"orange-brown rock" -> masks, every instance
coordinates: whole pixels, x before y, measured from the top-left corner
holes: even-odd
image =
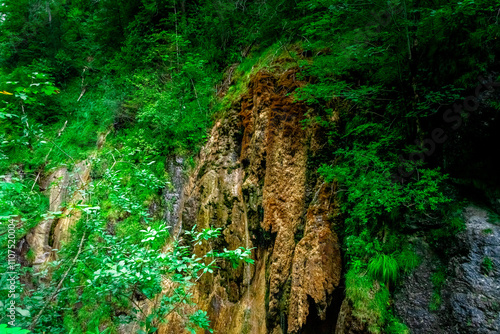
[[[314,302],[320,319],[325,320],[330,297],[340,281],[341,256],[339,243],[337,235],[331,229],[332,223],[329,219],[330,213],[337,203],[332,202],[331,186],[324,184],[319,186],[318,196],[309,207],[307,213],[307,218],[304,236],[296,246],[293,262],[292,277],[292,284],[289,307],[288,328],[290,332],[298,332],[306,322],[310,307],[309,302],[310,297]]]
[[[247,93],[212,129],[207,143],[201,150],[197,166],[184,188],[180,218],[173,234],[196,225],[200,228],[214,226],[223,228],[223,236],[213,243],[211,247],[234,249],[241,246],[254,249],[251,253],[256,265],[244,265],[235,270],[228,264],[223,264],[216,273],[202,278],[195,294],[196,301],[209,315],[213,329],[219,334],[235,334],[300,333],[312,316],[326,322],[331,321],[330,328],[334,328],[334,319],[327,319],[326,312],[333,303],[340,305],[341,300],[332,300],[339,285],[342,265],[337,236],[333,229],[334,222],[329,218],[339,210],[333,188],[318,181],[314,170],[308,168],[308,160],[323,146],[322,137],[314,126],[304,127],[301,122],[306,118],[307,106],[294,100],[289,93],[306,83],[297,80],[297,69],[292,69],[278,75],[267,72],[258,72],[250,82]],[[165,333],[176,333],[173,325],[161,329]],[[203,246],[194,250],[200,253],[207,251]]]

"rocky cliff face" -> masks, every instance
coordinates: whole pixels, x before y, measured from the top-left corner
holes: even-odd
[[[314,158],[321,153],[324,137],[319,127],[301,125],[308,111],[304,104],[296,103],[286,94],[304,83],[297,80],[295,70],[291,69],[278,75],[260,71],[253,77],[246,93],[213,127],[208,141],[201,151],[197,166],[184,183],[182,194],[174,195],[180,199],[178,218],[174,231],[176,235],[183,229],[190,229],[196,224],[198,228],[217,227],[223,229],[223,237],[215,247],[233,249],[242,246],[253,249],[252,254],[255,264],[234,269],[225,265],[212,276],[204,276],[195,294],[198,305],[208,312],[213,330],[222,334],[341,333],[362,334],[369,333],[367,326],[353,315],[351,302],[343,299],[341,284],[342,262],[339,241],[335,229],[339,209],[335,185],[327,185],[318,180]],[[423,263],[396,288],[394,303],[395,314],[407,324],[411,333],[496,333],[500,331],[498,269],[500,265],[498,226],[488,222],[486,211],[471,206],[465,209],[466,230],[457,237],[456,255],[444,263],[425,242],[425,238],[415,236],[413,243]],[[172,318],[168,326],[161,328],[162,333],[182,332],[183,326]],[[447,275],[438,293],[432,276],[441,269]],[[437,309],[431,311],[430,305],[437,292],[441,301]],[[491,259],[491,265],[485,265],[485,258]],[[196,248],[200,254],[208,249]],[[179,188],[180,173],[176,173]]]
[[[196,168],[185,177],[182,158],[173,158],[166,163],[172,186],[164,191],[167,204],[164,219],[170,223],[172,235],[176,237],[196,225],[198,229],[213,227],[222,228],[223,236],[212,245],[219,249],[251,248],[255,265],[245,265],[235,269],[228,263],[223,263],[213,275],[204,275],[194,291],[194,301],[209,314],[212,329],[221,334],[368,334],[367,325],[355,317],[349,300],[343,298],[341,249],[336,230],[340,223],[336,184],[325,184],[317,175],[317,157],[323,154],[326,137],[319,126],[304,121],[314,112],[301,102],[294,102],[288,93],[306,84],[297,79],[295,68],[278,73],[258,72],[250,81],[247,92],[217,121],[199,155]],[[414,246],[422,261],[419,267],[396,288],[394,302],[395,314],[405,322],[413,333],[500,333],[500,226],[489,222],[487,211],[469,205],[464,212],[466,230],[458,235],[450,259],[443,261],[427,243],[418,228],[412,229]],[[71,173],[65,168],[58,169],[40,183],[50,198],[50,211],[62,211],[61,218],[46,218],[25,237],[35,256],[34,265],[35,269],[54,258],[53,248],[59,248],[68,240],[70,229],[79,218],[79,214],[72,214],[70,205],[84,199],[81,193],[90,181],[91,157],[86,161],[80,162]],[[164,334],[183,333],[185,326],[177,315],[171,314],[168,324],[160,326],[158,332]],[[120,333],[133,333],[141,328],[136,322],[119,327]],[[438,292],[433,281],[433,276],[440,271],[447,274]],[[149,313],[155,301],[137,301],[144,313]],[[193,250],[199,254],[209,251],[205,246],[198,246]],[[103,133],[97,145],[99,150],[105,138]],[[430,307],[437,295],[441,301]],[[336,113],[330,121],[339,121]]]
[[[45,188],[50,201],[49,212],[61,212],[60,218],[50,215],[29,232],[26,237],[26,241],[34,253],[34,260],[33,265],[36,270],[48,261],[55,258],[56,255],[52,249],[61,249],[64,243],[69,241],[70,235],[70,230],[80,218],[81,214],[80,210],[74,210],[71,205],[63,205],[66,204],[75,204],[84,200],[82,193],[90,181],[90,163],[87,161],[82,161],[75,166],[74,170],[70,172],[64,167],[57,169],[44,180],[41,183],[43,188]]]
[[[335,308],[340,307],[342,295],[339,287],[342,267],[339,241],[334,229],[334,216],[338,211],[338,204],[334,195],[336,188],[318,181],[314,168],[308,168],[309,160],[320,152],[323,143],[320,130],[312,126],[304,128],[300,122],[305,118],[306,106],[295,102],[286,94],[303,83],[296,79],[296,71],[292,69],[278,75],[259,71],[251,81],[248,92],[213,127],[209,140],[201,152],[197,168],[186,183],[180,208],[181,214],[176,230],[189,229],[196,224],[198,228],[219,227],[223,229],[223,237],[217,246],[232,249],[242,246],[253,249],[252,254],[256,265],[247,265],[236,270],[224,265],[215,275],[203,278],[196,297],[202,308],[208,311],[213,329],[220,334],[263,333],[331,333],[335,324]],[[201,253],[205,249],[195,249]],[[165,328],[164,333],[172,332]]]
[[[417,238],[414,242],[423,262],[404,282],[401,289],[395,296],[395,309],[397,313],[408,325],[414,334],[427,333],[500,333],[500,327],[500,256],[500,225],[489,223],[487,211],[474,206],[468,206],[463,213],[467,229],[458,235],[453,251],[454,255],[444,267],[445,280],[440,292],[441,301],[433,313],[429,309],[435,288],[432,281],[432,276],[442,265],[436,255],[424,241]]]
[[[33,266],[36,271],[48,261],[54,260],[57,256],[53,249],[60,250],[70,239],[70,232],[81,217],[81,211],[73,209],[75,204],[85,202],[85,191],[91,180],[90,174],[91,170],[91,163],[96,155],[96,151],[90,155],[88,159],[77,163],[71,171],[64,167],[59,168],[40,181],[40,186],[49,198],[49,213],[60,212],[60,217],[50,214],[26,235],[26,239],[27,243],[34,254]],[[101,149],[109,132],[106,132],[99,135],[96,145],[97,149]]]

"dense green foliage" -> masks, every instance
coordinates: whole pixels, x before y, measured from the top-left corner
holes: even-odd
[[[18,318],[25,328],[51,294],[57,294],[39,320],[36,332],[65,333],[69,331],[92,333],[106,327],[112,333],[120,321],[132,320],[133,301],[139,298],[153,299],[162,291],[161,282],[166,276],[178,284],[176,295],[170,295],[142,325],[150,333],[171,309],[188,297],[188,285],[202,272],[211,270],[212,260],[192,258],[181,244],[159,256],[157,251],[163,248],[168,234],[161,222],[161,213],[150,214],[152,204],[166,205],[160,194],[169,184],[164,161],[173,155],[193,156],[206,138],[206,131],[216,114],[238,99],[248,81],[248,74],[269,66],[285,53],[309,84],[297,90],[295,96],[313,107],[303,125],[315,123],[326,130],[328,146],[316,167],[326,182],[338,182],[344,223],[340,230],[346,258],[346,294],[354,306],[354,313],[374,332],[402,333],[407,330],[390,311],[391,292],[401,278],[420,263],[407,238],[426,218],[445,222],[425,233],[427,241],[436,248],[447,244],[463,227],[444,185],[449,181],[440,140],[468,122],[457,103],[445,119],[446,107],[474,93],[478,75],[483,76],[481,92],[491,91],[498,65],[500,29],[497,0],[436,1],[326,0],[187,1],[183,0],[1,0],[0,5],[0,209],[2,247],[7,242],[6,223],[14,218],[18,240],[43,219],[63,213],[47,213],[49,202],[40,192],[39,180],[63,165],[70,169],[93,154],[92,186],[85,195],[86,203],[71,203],[85,217],[76,227],[73,238],[46,274],[33,275],[26,266],[22,275],[30,282],[19,300]],[[224,100],[218,100],[225,71],[233,63],[240,63]],[[208,254],[235,264],[248,258],[247,250],[237,250]],[[187,315],[191,327],[209,328],[205,315],[198,313]],[[192,231],[193,243],[218,236],[219,230],[208,230],[199,235]],[[439,305],[441,274],[436,274],[434,309]],[[109,132],[105,146],[96,154],[96,141]],[[59,301],[68,299],[80,306],[74,310]],[[486,257],[482,267],[486,274],[492,267]],[[434,136],[436,127],[444,128],[444,132]],[[62,289],[56,285],[66,275]],[[452,219],[440,219],[444,212]]]
[[[339,181],[339,192],[345,224],[342,230],[347,261],[346,295],[353,302],[355,314],[364,321],[372,332],[397,328],[400,333],[405,331],[391,315],[387,301],[387,290],[391,291],[402,276],[418,265],[418,258],[412,251],[407,237],[416,229],[428,230],[422,223],[431,220],[436,227],[427,232],[427,240],[441,253],[446,253],[455,233],[461,231],[463,224],[455,206],[447,206],[454,196],[445,190],[448,176],[443,173],[445,152],[441,146],[465,121],[459,101],[467,97],[477,84],[477,77],[496,71],[500,28],[496,14],[499,3],[495,1],[354,1],[303,1],[298,6],[307,12],[300,20],[303,46],[316,54],[312,62],[302,63],[304,75],[315,79],[299,92],[299,98],[321,110],[318,119],[320,125],[334,113],[339,113],[339,121],[325,126],[329,129],[333,158],[318,169],[327,182]],[[436,283],[432,310],[437,308],[441,283]],[[454,103],[455,118],[450,119],[445,107]],[[482,81],[481,91],[489,90],[496,77],[490,78],[490,83]],[[343,99],[345,107],[338,108],[338,99]],[[437,127],[442,128],[437,137],[433,134]],[[478,109],[464,105],[467,111]],[[375,300],[366,300],[373,295]]]
[[[495,1],[466,1],[456,2],[440,1],[431,3],[391,1],[308,1],[300,5],[313,13],[303,18],[301,30],[307,39],[303,46],[317,52],[312,64],[303,65],[305,74],[313,77],[315,81],[301,90],[301,98],[323,109],[328,116],[332,111],[330,101],[338,97],[350,102],[347,108],[340,109],[340,122],[331,128],[332,139],[340,149],[338,153],[352,162],[351,167],[372,165],[375,170],[372,175],[390,174],[405,185],[422,178],[412,170],[422,166],[421,162],[430,162],[431,167],[439,166],[442,156],[438,145],[443,142],[436,142],[435,149],[421,141],[429,137],[436,125],[443,127],[448,126],[446,133],[457,129],[462,123],[459,118],[440,120],[441,114],[445,107],[466,97],[477,82],[477,75],[487,77],[487,71],[497,71],[495,60],[499,45],[494,42],[500,33],[495,13]],[[490,83],[485,82],[479,91],[491,90],[491,84],[494,79],[490,77]],[[330,175],[336,177],[345,178],[345,172],[340,170]],[[423,197],[424,201],[436,187],[432,186]],[[423,159],[415,159],[420,152],[424,152]],[[455,113],[460,114],[463,109],[453,108]],[[407,198],[400,200],[409,203]],[[325,36],[334,36],[332,40]]]
[[[1,324],[0,327],[0,333],[5,334],[24,334],[29,333],[29,331],[21,329],[22,328],[16,327],[12,327],[8,328],[6,324]]]
[[[120,152],[108,144],[94,159],[94,181],[88,190],[83,189],[77,190],[83,197],[84,202],[67,203],[66,208],[72,209],[69,213],[51,212],[44,216],[70,217],[79,213],[83,215],[72,233],[72,241],[60,250],[56,260],[34,272],[32,267],[27,266],[15,269],[30,280],[18,282],[25,293],[16,297],[16,323],[26,328],[33,327],[35,333],[46,331],[53,333],[94,333],[94,329],[105,326],[109,333],[114,333],[119,325],[142,318],[144,333],[152,333],[170,312],[175,311],[185,316],[187,326],[193,330],[199,327],[209,329],[209,324],[205,312],[184,310],[183,305],[192,305],[190,298],[190,288],[203,274],[212,272],[218,260],[226,259],[236,267],[242,260],[251,264],[250,250],[241,249],[210,252],[200,257],[191,254],[190,244],[206,243],[220,236],[220,229],[209,229],[198,232],[194,230],[186,232],[186,243],[178,239],[168,250],[164,249],[168,236],[167,228],[161,222],[161,213],[150,214],[150,204],[161,200],[158,192],[167,186],[164,169],[151,163],[145,164],[135,163],[132,156],[124,147]],[[17,200],[16,194],[23,194],[28,201],[35,197],[33,191],[25,190],[22,181],[13,178],[11,183],[3,183],[2,195],[5,202]],[[38,218],[22,212],[3,213],[3,219],[22,217],[18,234],[26,233],[26,227]],[[138,314],[143,310],[136,302],[150,301],[152,308],[150,314]],[[7,257],[7,249],[2,248],[2,256]],[[8,305],[1,303],[4,314]],[[29,209],[19,202],[15,202],[19,207]],[[2,277],[2,284],[6,284],[7,277]],[[34,212],[46,210],[45,205]],[[2,266],[7,270],[7,262]],[[76,307],[68,307],[68,302]]]
[[[165,158],[173,154],[191,155],[202,144],[211,116],[216,81],[220,78],[219,70],[227,63],[214,64],[214,59],[238,56],[239,46],[229,45],[231,30],[220,26],[209,32],[206,27],[215,27],[211,21],[218,20],[209,3],[203,6],[204,15],[176,2],[56,1],[46,2],[28,1],[2,1],[2,17],[0,39],[1,122],[2,184],[1,199],[3,232],[10,218],[16,219],[16,238],[20,239],[42,219],[63,218],[62,212],[47,212],[49,202],[39,191],[38,181],[63,165],[74,170],[76,163],[93,155],[91,188],[84,191],[84,203],[66,203],[65,208],[72,207],[71,216],[81,211],[85,218],[80,220],[72,234],[72,239],[44,271],[35,274],[29,266],[15,268],[23,277],[16,289],[24,293],[16,296],[16,323],[37,333],[94,333],[107,327],[106,332],[114,333],[120,324],[142,319],[142,329],[149,334],[173,311],[184,315],[188,329],[209,328],[206,314],[183,306],[190,304],[190,286],[203,274],[212,271],[218,259],[226,259],[236,267],[242,259],[251,263],[246,249],[214,251],[200,258],[192,256],[188,245],[218,237],[220,230],[192,231],[182,245],[179,240],[170,250],[162,252],[169,236],[161,221],[162,212],[150,213],[151,206],[166,206],[161,195],[164,188],[170,187],[165,169]],[[95,155],[96,141],[110,131],[105,146]],[[153,306],[148,314],[140,314],[144,300],[150,300]],[[221,48],[213,46],[220,37],[227,44]],[[7,305],[2,303],[2,323],[10,320],[4,317]],[[208,31],[201,40],[195,31]],[[28,261],[34,261],[33,252],[25,254]],[[2,245],[2,258],[7,258],[7,249]],[[2,233],[2,244],[6,246],[7,234]],[[236,8],[219,8],[222,13]],[[238,17],[227,18],[236,23]],[[68,301],[77,307],[68,307]]]

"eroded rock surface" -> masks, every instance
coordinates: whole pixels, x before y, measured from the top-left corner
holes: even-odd
[[[470,205],[464,212],[466,230],[458,235],[455,254],[448,263],[446,269],[447,277],[441,291],[441,297],[442,301],[437,311],[433,312],[429,310],[433,288],[431,278],[439,263],[429,246],[420,240],[416,242],[417,250],[420,254],[423,262],[410,277],[406,279],[400,292],[396,294],[395,303],[395,309],[397,313],[407,324],[413,333],[482,333],[487,334],[500,333],[500,226],[489,222],[487,211]],[[485,265],[490,261],[490,265]]]
[[[91,169],[91,161],[97,156],[95,151],[87,159],[76,164],[71,171],[64,167],[59,168],[53,172],[47,177],[40,182],[40,188],[44,189],[49,198],[49,213],[60,212],[61,216],[57,216],[49,214],[47,218],[43,220],[26,235],[26,240],[34,255],[33,265],[35,270],[48,261],[55,259],[56,255],[52,250],[61,248],[63,244],[69,241],[71,230],[81,217],[81,210],[76,210],[72,204],[80,203],[85,201],[85,191],[91,179],[90,175]],[[99,135],[96,145],[97,149],[101,149],[109,132],[104,132]]]
[[[62,245],[70,241],[70,236],[71,230],[81,217],[81,210],[77,210],[70,205],[64,209],[61,218],[57,220],[53,234],[53,249],[61,249]],[[85,201],[84,193],[90,180],[91,162],[85,160],[75,165],[73,173],[71,173],[71,179],[75,182],[75,187],[69,200],[72,203],[77,203]]]
[[[79,210],[75,210],[66,204],[70,203],[75,203],[83,199],[82,192],[90,180],[90,163],[86,161],[82,161],[76,165],[72,171],[68,171],[66,167],[57,169],[41,182],[41,187],[46,190],[49,200],[49,212],[60,212],[61,216],[49,215],[27,234],[26,240],[34,255],[33,267],[36,269],[54,257],[53,249],[60,249],[63,243],[69,241],[70,228],[77,222],[81,214]]]
[[[323,322],[331,322],[335,326],[335,319],[325,317],[327,310],[334,302],[340,306],[341,300],[333,300],[334,292],[339,285],[341,274],[341,255],[332,217],[338,210],[334,187],[318,182],[316,173],[308,169],[308,162],[320,149],[323,140],[314,127],[304,128],[301,123],[307,110],[304,104],[294,102],[287,93],[304,84],[296,79],[296,71],[292,69],[278,75],[260,71],[251,81],[248,92],[213,128],[208,141],[201,151],[197,169],[193,171],[184,189],[181,216],[175,231],[192,228],[195,224],[200,228],[219,227],[223,229],[223,236],[213,247],[233,249],[242,246],[255,249],[251,252],[256,265],[241,266],[235,270],[225,263],[217,273],[201,278],[196,300],[202,308],[208,311],[213,329],[219,334],[266,333],[299,333],[313,316]],[[208,251],[200,247],[195,252]],[[161,330],[168,332],[168,327]]]
[[[174,157],[167,160],[167,164],[166,168],[169,176],[170,176],[170,183],[166,188],[163,195],[167,204],[167,207],[165,211],[164,219],[172,230],[174,226],[179,219],[179,215],[181,202],[180,200],[182,193],[183,188],[185,181],[183,170],[183,164],[184,160],[180,157]]]
[[[48,260],[52,252],[52,248],[49,244],[49,238],[52,226],[55,220],[56,219],[50,217],[42,221],[26,235],[26,240],[34,254],[34,259],[33,264],[36,268]],[[61,207],[62,203],[67,200],[67,193],[69,182],[69,175],[66,168],[62,167],[53,172],[47,179],[42,182],[42,187],[47,189],[49,200],[49,211],[54,212],[58,211]]]

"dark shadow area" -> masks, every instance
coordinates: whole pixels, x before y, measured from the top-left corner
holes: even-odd
[[[332,302],[328,308],[326,314],[325,320],[321,320],[316,309],[314,301],[309,297],[309,303],[310,307],[308,316],[307,321],[302,330],[300,334],[332,334],[334,333],[340,309],[344,296],[344,288],[340,287],[344,285],[342,283],[334,292],[332,298]]]

